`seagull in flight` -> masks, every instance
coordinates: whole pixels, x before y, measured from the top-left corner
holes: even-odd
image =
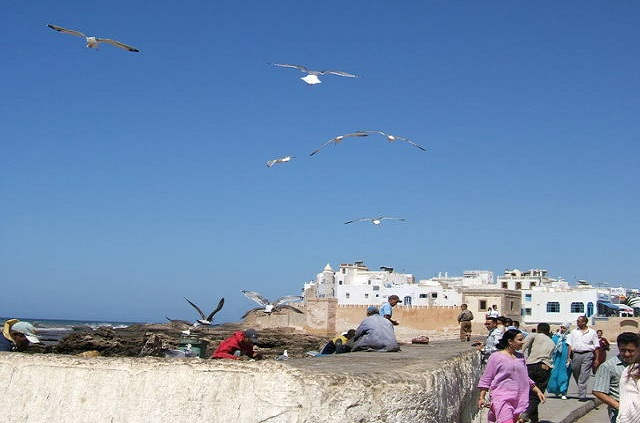
[[[284,157],[283,157],[267,161],[266,164],[267,167],[271,167],[276,164],[281,163],[285,163],[291,161],[296,156],[286,156]]]
[[[305,297],[299,296],[285,296],[278,298],[275,302],[271,302],[259,293],[252,291],[242,290],[241,292],[248,298],[259,304],[261,306],[248,311],[241,317],[244,318],[252,312],[255,311],[262,310],[268,314],[278,311],[284,308],[293,310],[298,313],[304,313],[300,310],[287,304],[288,303],[302,300]]]
[[[198,324],[207,326],[211,325],[214,315],[220,311],[224,304],[224,298],[221,298],[217,306],[209,315],[205,317],[205,315],[199,307],[195,304],[185,297],[185,300],[193,307],[194,307],[201,317],[201,318],[196,321]],[[194,326],[198,326],[195,323]]]
[[[406,222],[406,218],[390,217],[384,216],[381,216],[377,217],[366,217],[352,220],[345,222],[345,224],[349,224],[359,222],[366,221],[370,222],[376,226],[381,225],[383,220],[396,220],[404,222]]]
[[[112,39],[95,37],[96,36],[86,36],[84,33],[77,31],[50,24],[46,25],[52,29],[58,32],[69,34],[85,38],[87,48],[97,48],[100,43],[107,43],[120,48],[127,50],[131,52],[140,52],[137,48],[131,46]]]
[[[322,149],[328,145],[332,143],[336,144],[336,145],[341,142],[346,138],[351,137],[364,137],[368,136],[368,134],[362,131],[357,131],[359,132],[350,133],[338,136],[331,139],[323,144],[317,149],[310,153],[310,156],[312,156],[319,152]]]
[[[326,75],[328,74],[346,77],[355,78],[360,76],[353,74],[347,72],[334,70],[320,70],[322,71],[308,69],[307,67],[301,65],[283,64],[274,63],[273,66],[279,67],[290,68],[296,69],[308,75],[300,78],[307,84],[310,85],[320,84],[322,81],[317,77],[320,75]]]
[[[388,142],[392,143],[396,141],[400,141],[408,143],[414,146],[423,151],[427,151],[427,149],[405,137],[395,136],[384,132],[379,130],[366,130],[361,132],[369,134],[379,134],[385,137]]]

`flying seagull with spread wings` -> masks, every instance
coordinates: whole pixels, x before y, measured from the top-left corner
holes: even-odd
[[[100,43],[107,43],[120,48],[127,50],[131,52],[140,52],[137,48],[131,46],[112,39],[106,38],[101,38],[93,36],[86,36],[84,33],[77,31],[50,24],[46,25],[55,31],[68,34],[85,38],[87,48],[97,48]]]
[[[278,67],[291,68],[296,69],[302,72],[307,74],[306,76],[299,78],[309,85],[321,84],[319,83],[323,82],[317,76],[324,75],[328,75],[328,74],[346,77],[355,78],[360,76],[353,74],[347,72],[335,70],[321,70],[321,71],[309,69],[306,67],[301,65],[283,64],[275,63],[272,65]]]
[[[379,134],[385,137],[388,142],[392,143],[396,141],[401,141],[410,144],[423,151],[428,151],[424,147],[416,143],[405,137],[395,136],[384,132],[379,130],[366,130],[361,132],[369,134]]]
[[[358,132],[350,133],[338,136],[331,139],[323,144],[317,149],[310,153],[310,157],[316,154],[322,149],[328,145],[332,143],[336,145],[341,142],[346,138],[351,137],[365,137],[369,135],[365,132],[359,131]]]
[[[252,291],[242,290],[241,292],[248,298],[259,304],[261,306],[248,311],[241,317],[243,318],[255,311],[262,310],[268,314],[285,309],[289,309],[299,313],[304,313],[300,310],[287,304],[288,303],[302,300],[305,297],[299,296],[285,296],[278,298],[275,302],[271,302],[259,293]]]
[[[222,308],[224,304],[224,298],[221,298],[216,308],[206,317],[203,312],[198,306],[185,297],[185,300],[193,307],[194,307],[201,317],[202,318],[195,321],[201,325],[211,325],[213,320],[214,315],[219,312]]]
[[[384,216],[381,216],[377,217],[366,217],[352,220],[345,222],[345,224],[349,224],[358,222],[367,221],[377,226],[382,224],[383,219],[384,220],[396,220],[404,222],[406,222],[405,218],[392,217]]]
[[[281,163],[285,163],[291,161],[296,156],[286,156],[284,157],[283,157],[267,161],[266,164],[267,167],[271,167],[276,164]]]

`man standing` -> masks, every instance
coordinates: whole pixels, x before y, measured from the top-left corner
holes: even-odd
[[[550,327],[548,323],[539,323],[537,326],[537,332],[529,335],[524,339],[523,350],[527,357],[526,361],[529,378],[534,381],[536,386],[543,392],[545,391],[551,374],[551,370],[553,366],[552,355],[555,349],[555,343],[551,340]],[[527,409],[527,413],[532,423],[538,423],[539,419],[538,414],[538,408],[540,400],[535,392],[532,389],[529,394],[529,405]]]
[[[497,319],[493,317],[486,317],[485,323],[485,327],[489,332],[486,340],[484,346],[480,343],[475,343],[471,345],[476,345],[481,354],[483,363],[486,363],[490,355],[497,350],[496,346],[502,337],[503,332],[497,327]]]
[[[578,386],[579,401],[583,402],[588,400],[586,396],[587,383],[589,379],[594,355],[594,350],[599,346],[599,342],[596,332],[587,326],[588,319],[584,315],[577,318],[577,328],[572,330],[567,339],[571,361],[572,374]]]
[[[471,322],[474,318],[473,313],[467,308],[467,304],[461,304],[461,311],[458,316],[457,319],[460,325],[460,339],[462,342],[466,341],[470,341],[472,330],[472,326]]]
[[[14,319],[9,319],[4,324],[2,332],[0,335],[0,351],[22,351],[26,349],[30,343],[38,343],[40,342],[36,335],[36,330],[32,324]]]
[[[488,311],[487,316],[488,317],[494,317],[496,318],[500,316],[500,315],[497,309],[497,305],[494,304]]]
[[[611,423],[615,423],[617,418],[619,407],[619,388],[620,378],[623,371],[633,360],[636,351],[640,345],[640,336],[631,332],[624,332],[617,337],[617,342],[619,353],[616,357],[611,358],[605,361],[598,369],[596,374],[592,393],[603,402],[608,405],[608,414]]]
[[[379,314],[390,321],[394,326],[398,325],[398,321],[392,320],[392,315],[393,311],[392,308],[396,306],[396,304],[401,302],[398,296],[394,294],[388,297],[388,301],[380,307]]]

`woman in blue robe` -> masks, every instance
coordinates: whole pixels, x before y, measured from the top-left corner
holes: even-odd
[[[553,367],[547,388],[547,392],[556,394],[556,396],[562,396],[562,399],[567,399],[566,395],[568,389],[571,371],[571,367],[567,364],[569,360],[568,354],[569,346],[567,343],[567,338],[570,332],[569,329],[571,323],[564,323],[561,327],[559,332],[553,335],[552,339],[556,346],[553,352]]]

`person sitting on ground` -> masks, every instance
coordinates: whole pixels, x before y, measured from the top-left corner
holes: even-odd
[[[41,343],[36,335],[36,329],[32,324],[16,319],[9,319],[4,324],[2,332],[0,336],[0,351],[24,351],[28,347],[30,343]]]
[[[401,302],[397,295],[392,295],[388,297],[388,301],[386,302],[380,307],[379,314],[390,321],[394,326],[399,324],[398,322],[392,319],[393,309],[397,304]]]
[[[337,354],[350,352],[351,348],[348,342],[354,337],[356,332],[355,329],[350,329],[349,331],[345,332],[326,343],[320,352],[320,354],[331,354],[336,353]]]
[[[620,379],[624,369],[632,363],[635,356],[636,351],[640,346],[640,336],[631,332],[623,332],[617,337],[618,355],[607,360],[598,368],[592,390],[593,395],[608,405],[608,415],[611,423],[615,423],[617,418],[620,405]]]
[[[392,324],[390,320],[380,315],[377,307],[370,305],[367,309],[367,316],[361,323],[357,329],[354,338],[350,341],[351,351],[372,350],[383,352],[391,352],[400,350],[397,342]]]
[[[253,329],[248,329],[244,331],[237,331],[230,337],[222,341],[212,355],[212,358],[217,359],[240,359],[244,356],[249,358],[258,360],[262,358],[261,354],[255,351],[255,345],[258,341],[258,337],[257,332]]]

